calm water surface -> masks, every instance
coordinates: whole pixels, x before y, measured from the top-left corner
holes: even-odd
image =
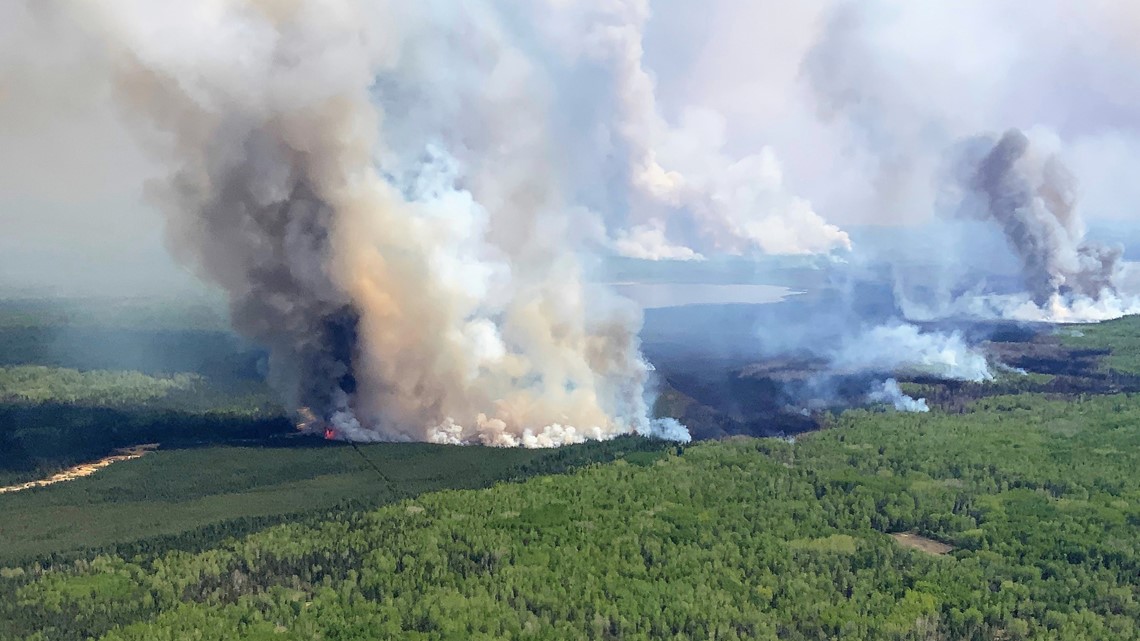
[[[776,303],[803,292],[781,286],[757,284],[736,284],[720,285],[698,284],[642,283],[618,283],[611,286],[619,293],[633,300],[646,309],[694,305],[753,304]]]

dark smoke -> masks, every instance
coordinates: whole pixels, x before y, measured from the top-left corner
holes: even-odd
[[[1036,304],[1041,307],[1058,297],[1068,300],[1077,297],[1096,300],[1107,294],[1116,295],[1115,280],[1119,273],[1122,248],[1107,246],[1085,240],[1083,224],[1075,209],[1075,179],[1055,155],[1036,158],[1029,138],[1021,131],[1014,129],[1007,132],[975,162],[968,163],[974,168],[965,178],[964,185],[980,202],[968,201],[965,213],[999,225],[1009,245],[1020,261],[1024,284]]]
[[[267,195],[254,193],[259,181],[249,167],[228,168],[227,185],[213,202],[191,204],[193,196],[182,201],[197,212],[195,219],[175,218],[173,222],[192,222],[173,242],[188,243],[199,256],[202,269],[229,288],[232,321],[237,329],[270,349],[270,377],[291,407],[308,407],[327,421],[356,389],[352,365],[358,315],[343,291],[332,283],[323,267],[330,260],[330,232],[334,211],[298,178],[286,198],[267,200]],[[256,134],[243,146],[256,158]]]
[[[98,5],[99,33],[113,62],[114,98],[170,173],[152,184],[152,197],[168,211],[170,240],[180,257],[227,292],[235,328],[270,350],[270,378],[303,423],[354,440],[406,440],[544,447],[635,432],[687,439],[679,423],[650,420],[649,366],[639,351],[640,313],[631,302],[586,279],[586,260],[598,232],[580,232],[582,210],[561,197],[563,168],[554,157],[539,68],[511,46],[488,12],[420,11],[419,5],[342,0],[278,2],[224,0],[213,4],[156,8],[150,3]],[[413,100],[391,87],[417,86],[424,98]]]

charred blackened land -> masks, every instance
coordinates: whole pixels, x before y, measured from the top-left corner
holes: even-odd
[[[792,435],[825,427],[829,411],[867,405],[869,389],[886,378],[897,378],[909,392],[926,399],[930,407],[947,412],[968,412],[972,402],[980,398],[1028,392],[1044,393],[1064,397],[1093,394],[1102,395],[1140,391],[1140,375],[1112,367],[1115,350],[1127,350],[1129,346],[1097,347],[1094,341],[1072,339],[1086,331],[1092,333],[1104,327],[1113,332],[1113,324],[1076,329],[1047,324],[998,321],[974,322],[955,320],[923,325],[929,331],[956,331],[981,348],[992,363],[1002,363],[995,380],[980,382],[947,379],[934,376],[887,371],[837,372],[824,360],[809,358],[762,358],[744,366],[730,362],[669,360],[667,366],[657,366],[667,385],[656,412],[674,416],[686,423],[695,439],[715,439],[744,434],[758,436]]]
[[[1106,324],[1077,329],[1038,324],[1028,325],[1009,323],[1006,328],[999,328],[984,347],[991,360],[1002,363],[1007,371],[995,381],[980,383],[941,380],[928,377],[912,377],[907,381],[921,387],[921,392],[931,405],[946,411],[966,411],[972,401],[984,397],[1031,392],[1067,397],[1079,395],[1105,395],[1140,392],[1140,375],[1113,366],[1117,351],[1127,351],[1129,345],[1097,346],[1095,342],[1074,340],[1073,336],[1083,336],[1086,331],[1094,334],[1124,322],[1136,322],[1133,317]]]

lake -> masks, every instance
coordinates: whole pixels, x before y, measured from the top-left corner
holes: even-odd
[[[692,284],[662,283],[616,283],[611,285],[616,292],[631,299],[646,309],[653,309],[694,305],[763,304],[780,302],[791,296],[802,294],[804,292],[781,286],[758,284]]]

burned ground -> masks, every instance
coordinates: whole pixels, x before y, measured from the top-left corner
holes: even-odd
[[[810,358],[766,358],[724,355],[719,358],[661,358],[656,367],[665,387],[656,411],[676,417],[688,426],[695,439],[715,439],[738,435],[765,436],[793,435],[826,427],[835,410],[866,404],[867,391],[875,381],[894,375],[908,393],[925,398],[930,407],[950,413],[966,412],[977,399],[1009,394],[1038,393],[1061,398],[1140,392],[1140,374],[1117,366],[1122,356],[1131,354],[1134,346],[1120,337],[1134,336],[1133,342],[1140,342],[1140,320],[1128,318],[1094,326],[1064,327],[1038,323],[992,322],[965,322],[931,324],[923,329],[959,332],[984,350],[998,373],[996,380],[983,382],[958,381],[881,371],[841,375],[828,374],[826,361]],[[1113,335],[1113,346],[1099,346],[1100,333]]]

